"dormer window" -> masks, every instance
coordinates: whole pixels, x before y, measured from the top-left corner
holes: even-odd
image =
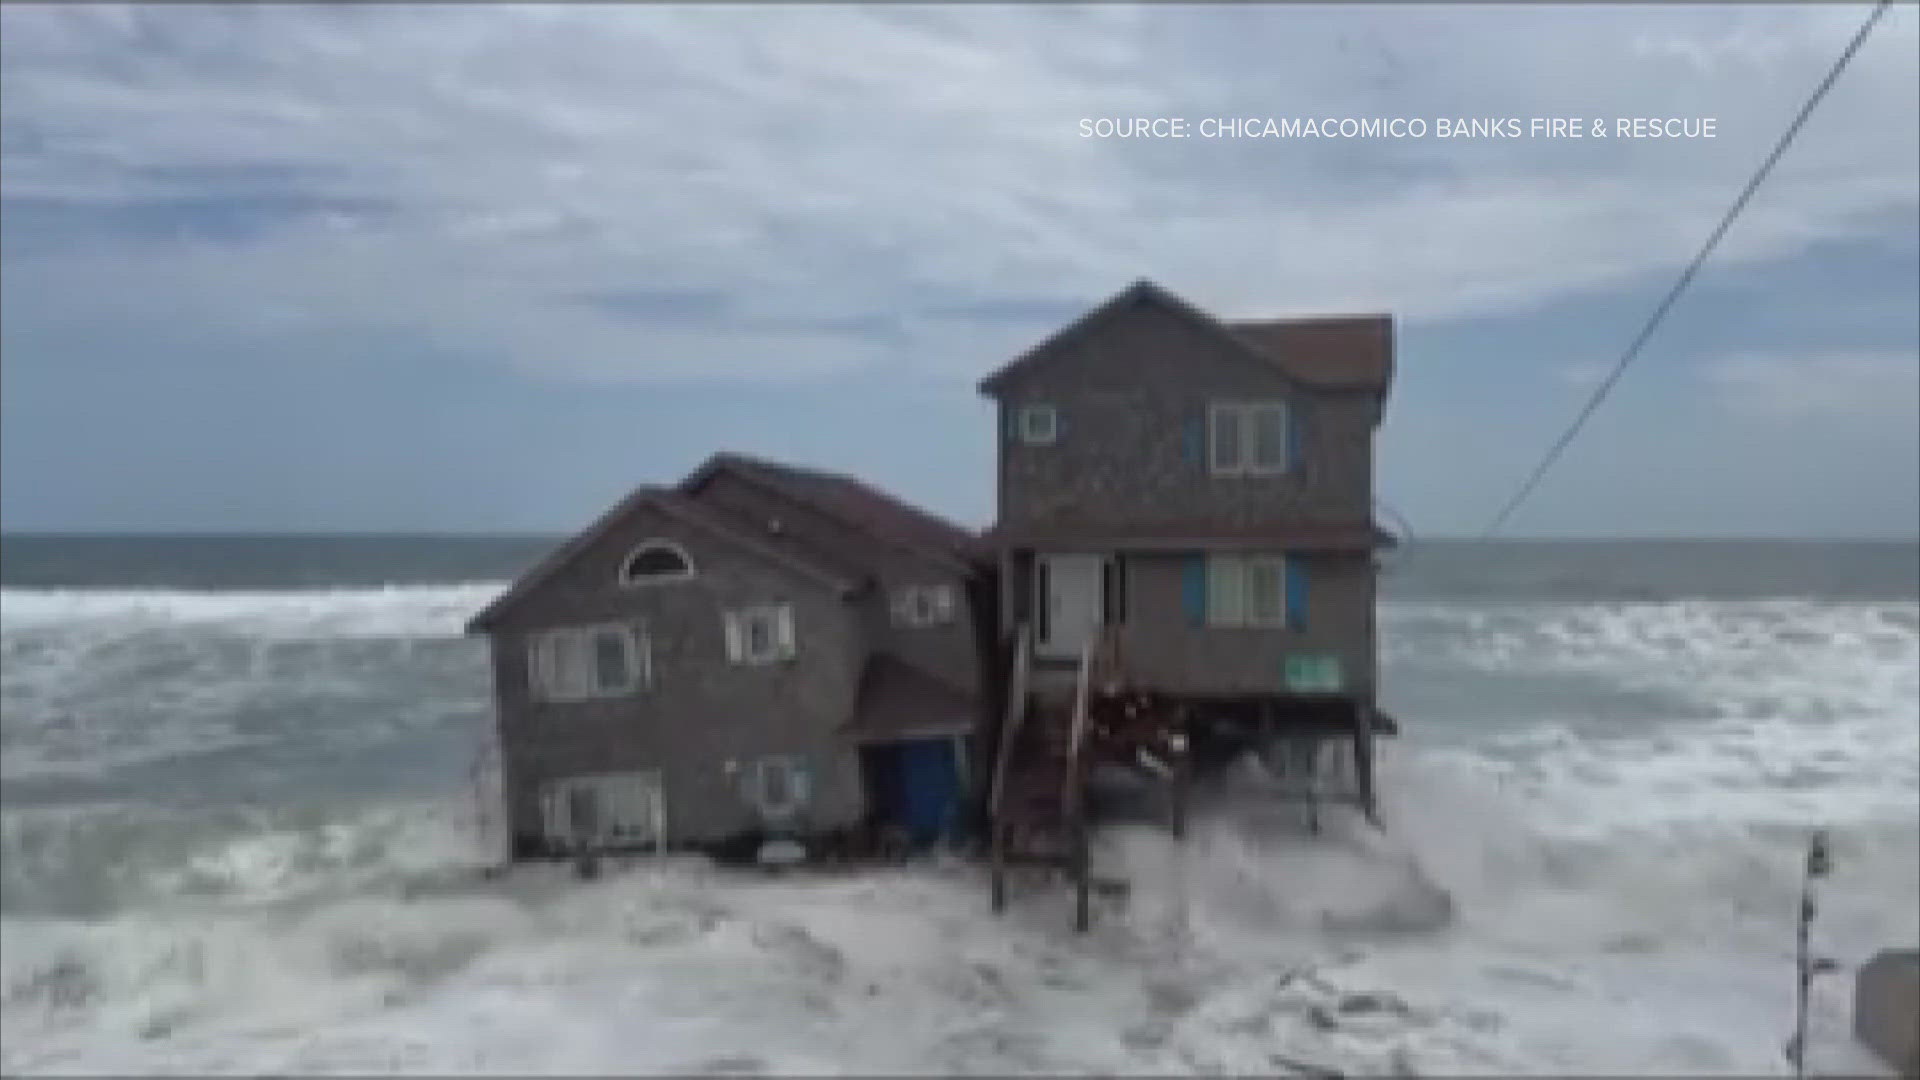
[[[1058,415],[1056,407],[1050,404],[1035,403],[1021,406],[1018,413],[1018,431],[1021,441],[1029,445],[1050,445],[1058,439]]]
[[[655,539],[644,542],[630,554],[623,565],[620,580],[623,585],[647,585],[688,579],[695,575],[693,563],[683,548],[671,540]]]
[[[896,626],[920,628],[946,624],[953,620],[956,606],[953,586],[947,584],[911,586],[897,590],[893,593],[890,604],[892,619]]]

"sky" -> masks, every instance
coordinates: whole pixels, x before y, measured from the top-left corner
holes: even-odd
[[[851,471],[971,526],[993,515],[993,419],[976,380],[1134,280],[1147,277],[1228,318],[1385,310],[1397,318],[1398,373],[1377,442],[1377,492],[1423,536],[1478,534],[1617,358],[1866,15],[1866,4],[1676,6],[953,5],[106,6],[6,3],[0,18],[0,525],[11,531],[570,532],[638,483],[671,481],[719,447]],[[1514,536],[1915,536],[1920,523],[1920,11],[1893,7],[1617,390],[1506,530]],[[1082,138],[1082,119],[1425,119],[1421,138]],[[1437,119],[1713,118],[1714,138],[1438,138]]]

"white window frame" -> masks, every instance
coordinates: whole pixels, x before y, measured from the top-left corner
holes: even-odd
[[[1051,445],[1058,441],[1059,421],[1057,406],[1049,403],[1029,403],[1019,406],[1017,413],[1017,429],[1021,442],[1027,445]]]
[[[742,796],[765,820],[777,822],[791,819],[804,811],[813,798],[813,771],[805,757],[791,754],[775,754],[758,757],[750,762],[742,775]],[[775,803],[768,794],[770,776],[777,771],[781,773],[787,797],[783,802]]]
[[[624,587],[643,587],[667,584],[688,580],[696,576],[695,564],[683,546],[673,540],[662,538],[651,538],[635,546],[619,564],[619,583]],[[678,557],[684,569],[677,573],[636,576],[630,573],[630,567],[636,558],[649,550],[662,550],[669,551]]]
[[[1281,555],[1208,554],[1206,564],[1206,625],[1215,628],[1288,629],[1287,556]],[[1255,588],[1258,577],[1271,575],[1272,591],[1264,594]]]
[[[665,794],[663,774],[658,769],[564,777],[547,782],[541,789],[542,826],[549,843],[563,850],[663,845],[666,833]],[[572,816],[574,792],[584,791],[595,804],[599,828],[593,835],[580,835]]]
[[[624,697],[651,686],[653,674],[650,641],[643,627],[627,623],[602,623],[540,631],[530,635],[528,645],[529,679],[537,700],[561,703]],[[626,655],[627,681],[618,685],[600,685],[597,658],[598,639],[611,634],[621,641]]]
[[[792,660],[797,654],[796,639],[792,606],[786,603],[763,603],[729,609],[722,614],[728,660],[737,665],[758,666]],[[752,649],[754,637],[752,629],[757,624],[765,627],[767,647],[763,649]]]
[[[924,628],[948,624],[954,620],[957,607],[954,587],[947,583],[907,586],[894,591],[890,605],[894,625],[903,627]]]
[[[1288,471],[1292,416],[1286,400],[1263,400],[1259,401],[1217,401],[1209,404],[1206,451],[1210,474],[1216,476],[1269,476],[1282,474]],[[1277,425],[1276,458],[1270,461],[1257,461],[1254,451],[1260,419],[1271,416]],[[1230,425],[1234,438],[1232,455],[1222,454],[1222,434]]]

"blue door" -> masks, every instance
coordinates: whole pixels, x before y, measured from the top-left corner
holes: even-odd
[[[898,823],[903,826],[916,846],[931,843],[957,827],[962,792],[955,742],[951,737],[899,743],[893,761]]]

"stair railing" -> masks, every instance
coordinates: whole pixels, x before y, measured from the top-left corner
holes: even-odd
[[[1017,629],[1013,646],[1013,663],[1006,706],[999,732],[994,768],[989,795],[989,819],[998,822],[1013,749],[1026,718],[1032,662],[1031,651],[1031,632],[1028,623],[1022,622]]]
[[[1083,765],[1085,746],[1091,725],[1090,720],[1091,695],[1096,681],[1104,676],[1112,645],[1110,628],[1100,627],[1083,648],[1077,676],[1068,749],[1067,773],[1062,793],[1064,815],[1069,822],[1076,819],[1080,811]]]

